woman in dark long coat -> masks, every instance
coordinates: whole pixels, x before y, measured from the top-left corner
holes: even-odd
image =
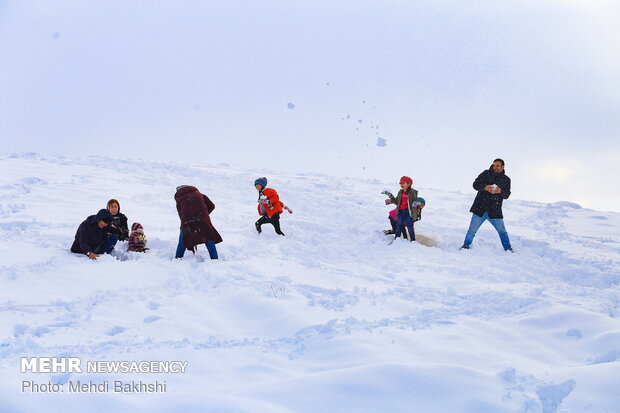
[[[179,241],[175,257],[182,258],[186,248],[195,252],[197,245],[204,243],[208,250],[211,259],[217,259],[218,257],[215,244],[222,242],[221,236],[213,226],[209,215],[215,208],[214,204],[207,196],[202,194],[196,187],[183,185],[178,187],[175,196],[177,210],[181,221]]]

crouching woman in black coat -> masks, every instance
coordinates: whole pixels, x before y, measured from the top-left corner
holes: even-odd
[[[94,260],[101,254],[108,253],[112,251],[117,240],[116,237],[110,237],[107,228],[112,220],[112,214],[106,209],[101,209],[96,215],[92,215],[85,219],[79,226],[75,236],[75,240],[71,248],[71,252],[81,254],[87,255],[89,259]]]

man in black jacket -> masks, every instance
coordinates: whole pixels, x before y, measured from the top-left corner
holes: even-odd
[[[112,214],[106,209],[102,209],[95,215],[91,215],[81,223],[76,233],[74,242],[71,248],[71,252],[83,254],[87,255],[89,259],[94,260],[101,254],[111,252],[116,242],[116,237],[110,237],[106,227],[112,222]]]
[[[503,160],[498,158],[493,163],[489,169],[482,172],[476,179],[473,184],[474,189],[478,191],[477,195],[471,208],[472,218],[463,245],[460,249],[469,249],[477,231],[484,221],[488,219],[498,233],[503,247],[505,251],[514,252],[511,246],[509,238],[503,222],[502,205],[503,200],[510,196],[511,180],[505,173]]]

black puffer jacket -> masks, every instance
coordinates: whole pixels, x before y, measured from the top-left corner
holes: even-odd
[[[129,235],[128,224],[128,220],[126,216],[119,212],[117,214],[112,216],[112,220],[108,229],[107,228],[107,232],[117,235],[119,240],[123,241],[127,239]]]
[[[76,233],[74,242],[71,248],[71,252],[86,254],[90,252],[94,252],[100,244],[104,241],[108,234],[107,227],[99,228],[96,215],[91,215],[81,223]]]
[[[479,216],[483,216],[485,212],[488,212],[489,219],[498,219],[503,218],[502,209],[502,202],[510,196],[511,192],[511,181],[504,171],[497,173],[493,172],[492,167],[482,172],[476,179],[473,184],[473,188],[478,192],[470,211]],[[492,194],[484,190],[485,186],[494,184],[501,188],[501,193],[496,194]]]

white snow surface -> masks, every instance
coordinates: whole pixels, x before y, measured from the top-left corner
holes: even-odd
[[[165,412],[524,412],[620,412],[620,271],[620,214],[590,210],[571,203],[544,204],[518,199],[518,182],[513,182],[513,196],[504,203],[505,220],[516,254],[505,253],[493,228],[485,222],[470,251],[459,251],[470,217],[469,209],[475,193],[448,192],[431,188],[432,183],[415,182],[427,205],[415,231],[437,241],[437,248],[399,240],[390,245],[381,231],[389,227],[381,190],[396,190],[400,172],[389,182],[267,170],[246,170],[227,165],[188,165],[91,157],[69,158],[31,154],[1,155],[0,161],[0,412],[132,411]],[[142,222],[151,249],[145,254],[126,252],[126,243],[118,243],[115,253],[93,261],[69,252],[78,224],[105,206],[108,198],[117,198],[130,223]],[[179,223],[173,196],[176,185],[195,185],[217,205],[211,219],[225,241],[217,246],[221,259],[211,261],[204,247],[180,260],[174,259]],[[186,374],[20,373],[20,357],[78,357],[82,360],[188,361]],[[20,391],[22,380],[49,383],[121,381],[166,382],[166,393],[41,394]],[[285,238],[277,236],[268,224],[259,236],[252,225],[257,218],[254,179],[264,175],[294,213],[281,218]]]

